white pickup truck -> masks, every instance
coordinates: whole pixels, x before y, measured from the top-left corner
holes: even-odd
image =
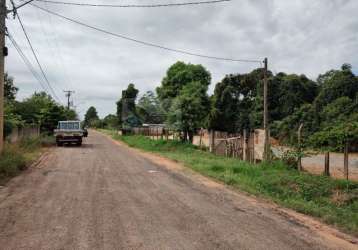
[[[58,124],[57,129],[54,130],[54,134],[56,138],[56,140],[57,146],[61,146],[65,143],[74,143],[79,146],[82,145],[82,138],[87,136],[87,131],[82,129],[81,130],[81,126],[80,121],[59,121]]]

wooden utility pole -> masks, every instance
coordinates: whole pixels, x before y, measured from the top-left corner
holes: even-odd
[[[65,96],[67,97],[67,107],[69,110],[71,105],[70,102],[70,98],[73,92],[74,94],[75,92],[76,91],[69,90],[65,90],[62,92],[65,92]]]
[[[4,122],[4,68],[4,58],[7,54],[7,49],[5,46],[5,32],[6,28],[5,24],[6,14],[7,16],[6,0],[1,0],[0,7],[1,19],[0,23],[1,29],[0,27],[1,36],[0,41],[2,53],[0,60],[0,113],[0,154],[3,150],[4,142],[3,134]]]
[[[263,121],[265,137],[264,135],[264,160],[266,161],[270,160],[270,145],[269,136],[268,117],[268,99],[267,101],[268,93],[268,76],[267,78],[268,70],[268,60],[266,57],[263,62],[264,64],[264,109],[264,121]]]

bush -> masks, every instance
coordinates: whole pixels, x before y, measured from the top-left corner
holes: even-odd
[[[41,137],[37,138],[28,138],[21,141],[17,143],[13,144],[6,143],[3,151],[0,157],[0,181],[17,175],[21,171],[26,169],[28,165],[36,156],[35,152],[43,145],[43,141],[44,139],[48,140],[49,137]]]
[[[0,177],[11,177],[16,175],[20,170],[24,170],[26,167],[26,159],[23,153],[23,150],[18,146],[20,145],[8,145],[8,143],[5,147],[0,159]]]

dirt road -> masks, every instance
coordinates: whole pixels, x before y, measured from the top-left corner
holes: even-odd
[[[14,179],[5,187],[0,188],[0,249],[161,249],[350,249],[357,249],[357,246],[333,236],[319,228],[315,230],[280,212],[272,206],[235,192],[179,167],[172,163],[171,167],[162,159],[163,166],[159,165],[136,151],[117,144],[105,136],[93,131],[82,147],[63,147],[53,149],[39,164],[20,176]]]

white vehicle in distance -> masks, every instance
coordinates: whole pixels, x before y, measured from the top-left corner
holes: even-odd
[[[77,145],[82,145],[82,138],[87,136],[87,131],[82,129],[81,126],[81,122],[79,121],[59,121],[58,124],[57,129],[54,130],[54,134],[56,138],[56,142],[57,146],[61,146],[66,143],[70,144],[73,143]]]

